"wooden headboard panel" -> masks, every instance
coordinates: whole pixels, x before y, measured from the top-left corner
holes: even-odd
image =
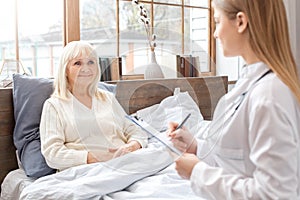
[[[165,98],[172,95],[175,88],[180,88],[180,91],[183,92],[188,91],[190,95],[198,105],[203,116],[207,120],[211,119],[216,105],[219,99],[227,92],[228,88],[228,81],[227,76],[215,76],[213,77],[201,77],[170,79],[137,80],[125,81],[121,81],[117,82],[117,87],[116,96],[118,100],[127,113],[131,114],[135,112],[140,109],[159,103]]]
[[[117,81],[116,97],[127,113],[132,114],[138,110],[160,102],[166,97],[172,95],[175,88],[179,87],[181,91],[188,91],[189,93],[198,105],[205,119],[211,119],[214,110],[219,98],[227,92],[227,85],[228,81],[226,76],[222,77],[204,77],[169,79],[141,80],[135,80]],[[15,148],[13,142],[13,130],[15,122],[14,121],[13,109],[12,88],[2,89],[1,87],[0,92],[0,184],[8,172],[14,169],[17,169],[17,162],[15,154]]]
[[[12,90],[11,88],[3,89],[1,87],[0,92],[0,182],[1,184],[4,177],[5,177],[7,173],[13,169],[17,169],[17,164],[15,152],[15,148],[13,142],[13,131],[15,122],[14,120],[13,109]]]

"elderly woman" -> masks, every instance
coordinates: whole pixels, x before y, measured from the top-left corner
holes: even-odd
[[[147,145],[147,136],[143,133],[141,129],[125,118],[126,113],[112,94],[106,91],[97,88],[97,84],[100,79],[100,71],[97,54],[91,45],[85,42],[79,41],[73,41],[66,45],[61,56],[58,72],[55,81],[55,87],[54,92],[50,98],[44,103],[40,126],[41,144],[41,149],[47,163],[50,167],[60,170],[84,164],[105,161],[139,149]]]

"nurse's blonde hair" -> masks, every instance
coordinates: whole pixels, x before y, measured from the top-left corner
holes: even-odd
[[[62,99],[69,99],[68,91],[70,88],[69,83],[67,77],[66,71],[69,64],[72,59],[82,57],[82,56],[91,58],[96,60],[97,66],[97,74],[93,81],[90,85],[88,89],[89,93],[91,96],[95,96],[99,98],[104,98],[104,96],[98,89],[97,85],[100,79],[100,73],[99,60],[96,52],[94,48],[89,43],[82,41],[73,41],[69,43],[64,47],[60,58],[59,65],[55,79],[54,84],[54,89],[53,96],[55,96]]]
[[[260,60],[268,65],[271,70],[289,87],[296,97],[300,104],[300,84],[296,64],[291,50],[287,19],[285,7],[282,0],[212,0],[213,6],[219,9],[230,19],[235,19],[238,12],[244,12],[248,19],[248,24],[249,42],[253,51]]]

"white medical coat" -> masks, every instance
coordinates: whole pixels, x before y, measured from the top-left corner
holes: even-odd
[[[242,93],[247,92],[233,116],[224,124],[222,124],[218,140],[214,138],[215,144],[208,140],[198,140],[198,148],[197,153],[199,157],[210,151],[207,157],[205,158],[194,167],[191,177],[191,185],[195,193],[202,197],[209,199],[229,199],[233,200],[238,199],[300,199],[300,177],[299,173],[300,167],[300,146],[299,142],[300,126],[300,111],[299,104],[290,89],[273,73],[269,73],[263,76],[269,69],[264,63],[259,62],[252,65],[245,66],[242,70],[242,74],[235,87],[220,100],[214,114],[214,120],[225,112],[227,107],[234,101],[240,97]]]

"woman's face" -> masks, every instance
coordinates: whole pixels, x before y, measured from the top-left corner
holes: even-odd
[[[97,72],[98,68],[96,60],[94,58],[86,57],[79,57],[71,60],[68,65],[66,71],[67,78],[69,83],[72,88],[75,86],[76,87],[88,87],[93,81],[97,75]]]
[[[234,56],[238,56],[242,54],[242,46],[245,41],[241,34],[238,31],[238,24],[239,22],[235,19],[230,20],[222,11],[215,7],[214,20],[215,18],[216,28],[214,33],[214,37],[219,40],[221,47],[222,47],[224,56],[229,57]]]

